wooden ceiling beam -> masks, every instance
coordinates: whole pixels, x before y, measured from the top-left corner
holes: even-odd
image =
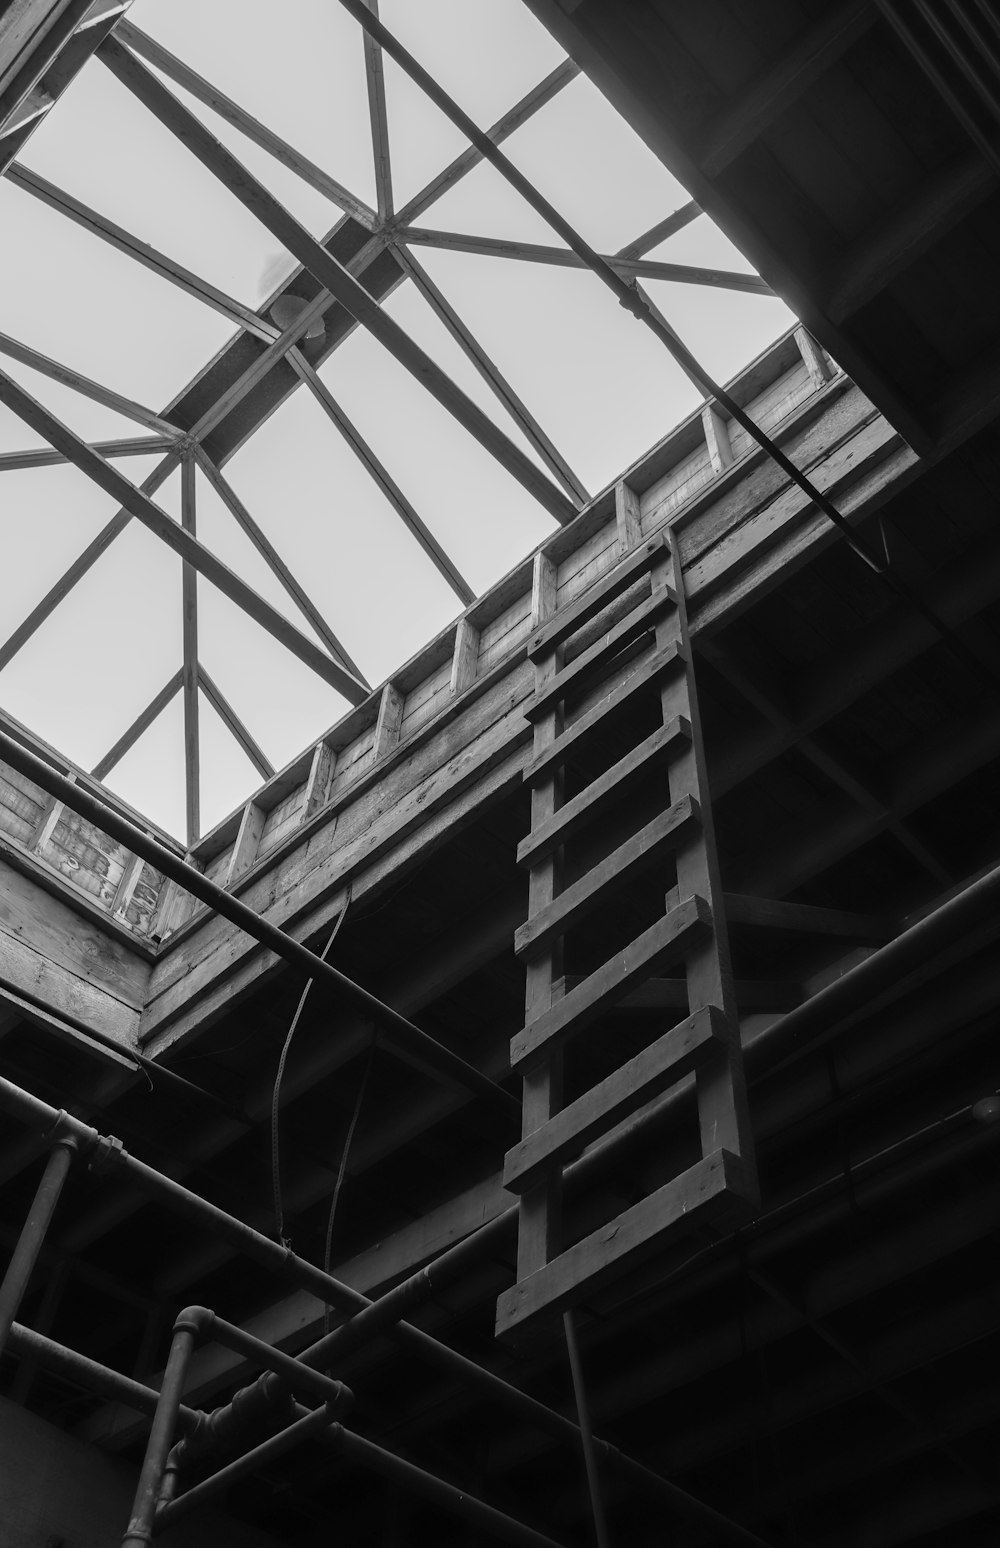
[[[365,68],[379,219],[384,222],[393,215],[393,200],[389,137],[383,63],[381,49],[375,41],[365,34],[364,39]],[[373,12],[378,15],[378,0],[365,0]]]
[[[176,99],[142,63],[112,37],[102,42],[97,56],[134,95],[254,214],[276,239],[304,265],[320,286],[328,290],[441,404],[559,523],[567,524],[577,512],[571,502],[406,333],[344,266],[305,229],[255,177]]]
[[[181,598],[183,730],[185,786],[186,844],[190,851],[200,836],[200,729],[197,571],[186,556],[182,561],[182,593]],[[188,450],[181,463],[181,528],[193,542],[197,542],[196,505],[196,470],[193,457]]]
[[[392,478],[315,371],[296,348],[289,352],[289,361],[327,416],[371,477],[417,543],[465,606],[476,600],[474,591]]]
[[[585,270],[589,266],[571,249],[418,227],[397,227],[395,234],[400,242],[462,252]],[[625,258],[614,255],[601,255],[606,263],[625,279],[642,277],[772,296],[771,287],[757,275],[631,257]]]
[[[197,540],[171,520],[142,490],[129,483],[112,465],[100,457],[5,374],[0,371],[0,400],[61,452],[130,513],[241,608],[264,629],[352,703],[358,703],[367,696],[368,690],[286,619]]]
[[[0,352],[47,377],[116,412],[141,424],[165,437],[176,438],[182,434],[178,427],[159,415],[130,399],[4,334],[0,334]]]
[[[92,778],[103,780],[120,761],[173,699],[183,684],[183,668],[179,668],[135,719],[99,762],[91,771]]]
[[[336,180],[146,33],[127,20],[122,20],[115,27],[115,37],[255,144],[368,230],[374,230],[379,223],[377,213]]]
[[[694,200],[690,200],[621,249],[614,256],[620,260],[637,259],[689,224],[703,213],[700,206]]]
[[[198,682],[212,706],[261,777],[266,781],[274,776],[275,770],[252,735],[203,665],[198,663]]]

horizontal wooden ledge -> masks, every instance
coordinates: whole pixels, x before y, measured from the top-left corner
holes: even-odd
[[[511,1333],[536,1318],[553,1316],[570,1306],[598,1293],[603,1287],[654,1253],[667,1233],[695,1230],[707,1225],[724,1230],[743,1222],[752,1212],[753,1200],[740,1159],[726,1150],[716,1150],[576,1244],[500,1296],[497,1303],[496,1336]]]
[[[559,611],[528,640],[527,653],[531,661],[547,655],[592,618],[604,607],[650,570],[666,553],[662,533],[643,543],[575,601]]]
[[[677,749],[679,743],[691,741],[690,721],[679,715],[646,738],[578,795],[566,803],[528,835],[518,846],[517,859],[519,864],[535,863],[569,840],[619,798],[631,780],[643,772],[658,759]]]
[[[683,646],[676,642],[644,659],[630,676],[621,683],[610,686],[599,702],[561,733],[551,745],[532,759],[525,767],[523,779],[532,782],[580,750],[601,727],[606,717],[624,707],[643,691],[658,684],[661,678],[687,664],[688,656]]]
[[[590,676],[622,650],[637,640],[667,611],[676,606],[673,593],[666,589],[658,589],[634,608],[612,628],[585,650],[540,689],[525,707],[524,713],[530,721],[537,720],[570,694],[581,691]]]
[[[512,1069],[530,1059],[549,1054],[624,997],[637,982],[660,966],[683,957],[696,939],[708,932],[712,924],[711,908],[702,896],[692,895],[685,899],[652,925],[627,947],[607,961],[561,1000],[520,1031],[511,1041],[510,1061]]]
[[[688,840],[693,827],[700,827],[700,811],[694,797],[686,796],[651,820],[518,929],[514,941],[515,953],[520,956],[532,956],[547,947],[555,936],[563,933],[589,914],[613,890],[626,885],[660,857]]]
[[[537,1185],[551,1169],[564,1166],[587,1146],[700,1065],[715,1051],[731,1048],[737,1032],[720,1008],[708,1005],[675,1026],[516,1145],[506,1154],[503,1178],[504,1187],[519,1194]]]
[[[898,923],[887,916],[871,915],[787,902],[754,896],[726,893],[724,899],[727,920],[732,925],[813,934],[825,934],[845,937],[865,942],[884,943],[898,934]]]
[[[650,977],[637,984],[614,1008],[614,1015],[647,1014],[652,1011],[675,1011],[686,1013],[689,1006],[689,993],[686,978],[670,978]],[[743,1015],[761,1011],[769,1013],[794,1009],[804,1001],[802,986],[790,980],[774,979],[737,979],[734,986],[738,1010]],[[566,975],[556,983],[557,992],[565,994],[584,981],[584,975]]]

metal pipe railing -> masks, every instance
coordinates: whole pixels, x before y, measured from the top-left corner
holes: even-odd
[[[84,788],[64,776],[0,729],[0,758],[72,810],[88,819],[210,907],[315,981],[328,985],[336,995],[367,1015],[387,1034],[388,1046],[397,1045],[439,1075],[475,1095],[484,1097],[520,1125],[520,1102],[483,1074],[277,926],[273,925]]]
[[[52,1131],[58,1119],[78,1140],[82,1153],[104,1155],[145,1192],[165,1203],[181,1216],[204,1227],[281,1278],[311,1292],[321,1300],[350,1314],[374,1305],[368,1298],[129,1154],[118,1142],[95,1130],[0,1077],[0,1108],[43,1134]],[[521,1421],[579,1450],[582,1436],[577,1424],[407,1322],[398,1322],[388,1331],[401,1346],[456,1380],[465,1383],[487,1400],[498,1402]],[[762,1539],[595,1436],[594,1445],[598,1455],[628,1475],[636,1485],[660,1499],[665,1507],[713,1532],[719,1540],[743,1548],[769,1548]]]
[[[77,1148],[76,1141],[71,1135],[60,1132],[47,1161],[34,1198],[0,1286],[0,1354],[5,1347],[8,1335],[22,1301],[45,1239],[46,1234]]]
[[[8,1350],[34,1360],[45,1369],[112,1402],[124,1404],[140,1413],[152,1416],[155,1412],[160,1396],[158,1391],[55,1341],[44,1335],[15,1322],[11,1327],[8,1339]],[[178,1426],[186,1433],[195,1429],[204,1421],[206,1415],[182,1403],[179,1407],[177,1418]]]

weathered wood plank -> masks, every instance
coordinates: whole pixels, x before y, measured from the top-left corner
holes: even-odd
[[[646,541],[634,554],[609,574],[604,581],[589,588],[575,603],[561,608],[548,623],[536,630],[528,646],[529,659],[534,660],[556,647],[597,614],[605,605],[651,569],[662,546],[661,541],[655,538]]]
[[[625,886],[657,859],[686,840],[700,816],[696,802],[686,796],[658,815],[544,907],[531,911],[530,917],[515,933],[514,948],[516,955],[532,957],[551,944],[554,938],[570,929],[606,899],[613,887]]]
[[[695,940],[711,927],[711,915],[701,897],[687,897],[645,931],[623,951],[616,954],[547,1012],[523,1028],[511,1042],[511,1067],[515,1068],[557,1046],[589,1025],[606,1010],[624,997],[641,978],[684,955]]]
[[[667,1229],[696,1229],[704,1224],[727,1227],[746,1216],[742,1165],[730,1153],[720,1150],[702,1159],[682,1174],[583,1239],[529,1278],[519,1282],[498,1299],[496,1333],[500,1337],[539,1315],[553,1316],[561,1310],[599,1292],[610,1276],[622,1274],[656,1249]]]
[[[506,1154],[503,1177],[505,1188],[519,1193],[536,1184],[546,1170],[566,1164],[584,1148],[695,1068],[713,1039],[727,1047],[734,1035],[732,1025],[716,1007],[706,1007],[685,1019],[553,1117],[545,1127],[524,1139]]]
[[[535,696],[524,712],[533,720],[546,713],[553,703],[578,694],[590,684],[590,680],[620,652],[646,634],[663,614],[673,608],[675,600],[672,592],[663,588],[644,600],[552,678]]]

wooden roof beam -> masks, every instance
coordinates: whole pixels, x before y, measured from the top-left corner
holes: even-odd
[[[183,679],[183,668],[179,668],[163,687],[146,706],[104,756],[90,772],[93,778],[103,781],[172,700],[181,687]]]
[[[128,398],[4,334],[0,334],[0,352],[28,367],[133,420],[166,437],[180,437],[182,432],[166,419]]]
[[[274,776],[275,770],[232,706],[204,667],[199,661],[197,671],[198,683],[218,715],[262,778],[267,780]]]
[[[393,215],[393,201],[389,137],[382,53],[378,44],[365,33],[364,40],[365,67],[379,218],[383,222]],[[378,15],[378,0],[365,0],[373,12]]]
[[[567,524],[577,512],[571,502],[406,333],[335,257],[303,227],[150,71],[113,37],[102,42],[97,54],[123,84],[222,181],[277,239],[307,268],[319,285],[325,288],[358,320],[559,523]]]
[[[417,227],[398,228],[395,234],[399,241],[456,251],[579,269],[588,268],[584,260],[570,249]],[[772,295],[771,287],[757,275],[635,258],[624,258],[614,255],[601,255],[606,263],[625,279],[642,277],[728,289],[755,294]]]
[[[121,504],[123,510],[136,517],[182,558],[246,612],[252,619],[353,703],[360,703],[369,690],[305,636],[195,538],[168,517],[143,491],[130,483],[112,465],[99,456],[4,373],[0,371],[0,400]]]
[[[159,435],[155,436],[97,442],[92,444],[90,449],[103,457],[123,457],[147,455],[170,449],[176,442],[176,436],[167,437]],[[57,450],[40,448],[23,451],[0,454],[0,471],[17,471],[38,467],[61,464],[70,459]]]

